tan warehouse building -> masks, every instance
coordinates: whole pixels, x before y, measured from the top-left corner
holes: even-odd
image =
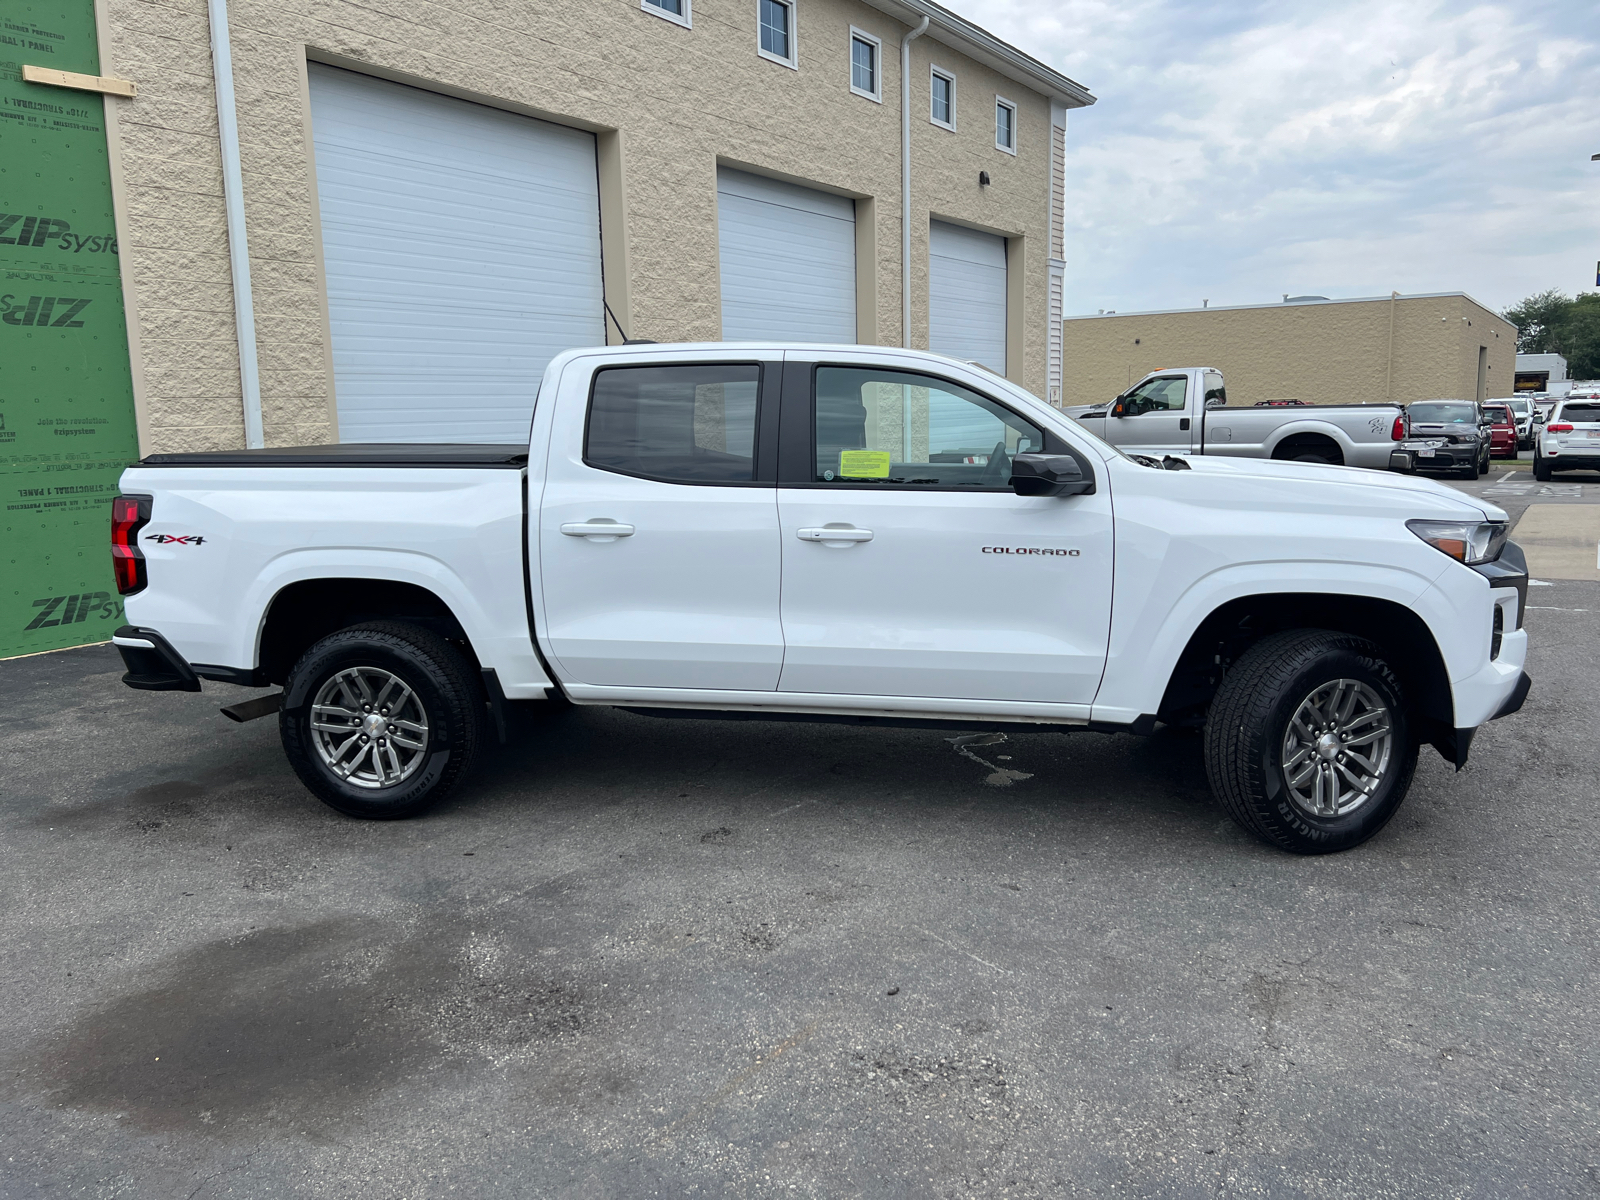
[[[524,431],[542,365],[561,348],[607,341],[772,338],[900,344],[909,311],[908,342],[982,361],[1045,396],[1059,386],[1062,161],[1066,110],[1094,102],[1082,87],[939,6],[922,0],[559,0],[508,6],[489,0],[292,3],[228,0],[243,228],[227,223],[229,143],[212,68],[215,35],[203,0],[166,4],[111,0],[102,33],[102,72],[137,82],[137,97],[108,101],[141,449],[146,451],[351,440],[515,440]],[[921,29],[910,45],[910,258],[902,258],[902,38]]]
[[[1068,405],[1106,402],[1150,371],[1179,366],[1215,366],[1224,373],[1231,405],[1248,405],[1271,399],[1298,399],[1311,404],[1400,401],[1430,398],[1483,399],[1512,393],[1516,354],[1516,327],[1464,294],[1458,292],[1360,299],[1286,298],[1284,303],[1072,317],[1064,322],[1063,394]]]

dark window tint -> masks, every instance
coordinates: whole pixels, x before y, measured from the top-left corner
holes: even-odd
[[[1589,404],[1567,403],[1562,406],[1558,419],[1577,422],[1593,422],[1600,421],[1600,404]]]
[[[759,367],[753,364],[613,367],[597,372],[593,386],[584,457],[589,465],[674,482],[699,483],[751,482],[754,478],[754,453]]]
[[[1472,405],[1463,403],[1422,402],[1410,405],[1407,411],[1410,422],[1427,424],[1438,423],[1455,423],[1476,424],[1476,414]]]
[[[928,376],[887,370],[821,367],[816,372],[815,414],[816,482],[854,486],[913,485],[919,486],[1005,490],[1009,486],[1011,456],[1021,452],[1042,450],[1043,438],[1040,430],[993,401],[959,385]]]

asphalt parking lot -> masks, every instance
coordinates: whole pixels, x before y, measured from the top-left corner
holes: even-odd
[[[1426,750],[1407,805],[1378,839],[1342,856],[1294,859],[1251,841],[1209,799],[1194,736],[1027,735],[959,748],[936,731],[663,720],[578,708],[522,718],[468,786],[426,820],[387,824],[343,820],[303,791],[280,755],[272,720],[236,727],[216,711],[249,693],[215,684],[202,695],[132,693],[110,646],[0,662],[0,1197],[849,1196],[1593,1196],[1600,1193],[1600,973],[1593,681],[1600,638],[1600,581],[1539,574],[1528,613],[1535,687],[1523,712],[1484,728],[1459,776]],[[1474,485],[1521,519],[1549,510],[1558,571],[1600,508],[1600,475],[1548,496],[1501,468]]]

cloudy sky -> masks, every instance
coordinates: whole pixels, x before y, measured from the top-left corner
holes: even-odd
[[[1600,0],[1478,4],[1372,0],[1281,0],[1214,5],[1153,0],[945,0],[960,12],[1088,86],[1099,103],[1069,116],[1068,313],[1277,301],[1285,293],[1340,297],[1462,290],[1497,310],[1544,288],[1594,289],[1600,241],[1600,108]]]

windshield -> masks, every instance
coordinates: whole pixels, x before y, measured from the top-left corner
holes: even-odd
[[[1422,402],[1409,405],[1408,416],[1412,422],[1429,424],[1434,423],[1453,423],[1476,424],[1474,405],[1462,403]]]

